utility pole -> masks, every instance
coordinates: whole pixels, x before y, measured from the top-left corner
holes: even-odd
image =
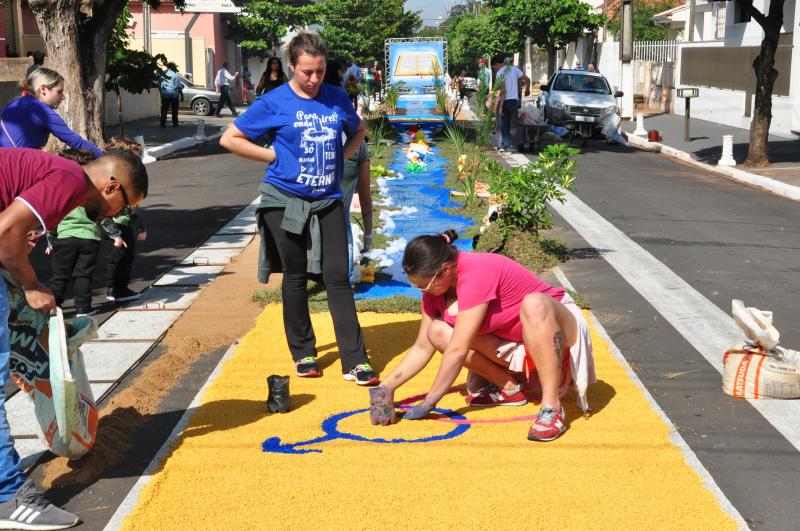
[[[146,0],[142,2],[143,28],[144,51],[152,54],[151,31],[151,9],[149,4]]]
[[[696,0],[690,0],[689,5],[688,28],[688,41],[694,41],[694,33],[695,18],[696,4]]]

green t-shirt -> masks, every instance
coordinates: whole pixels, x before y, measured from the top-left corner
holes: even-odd
[[[57,227],[57,238],[63,238],[72,237],[81,239],[94,240],[100,241],[101,237],[99,228],[96,222],[89,219],[83,207],[77,207],[66,216]]]

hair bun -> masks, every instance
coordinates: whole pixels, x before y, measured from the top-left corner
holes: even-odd
[[[440,234],[447,242],[448,244],[452,244],[459,238],[458,234],[455,230],[449,229]]]

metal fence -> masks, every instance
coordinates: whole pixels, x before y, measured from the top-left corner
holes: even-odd
[[[640,61],[647,61],[663,63],[677,61],[677,41],[636,41],[633,43],[634,49],[633,59]]]

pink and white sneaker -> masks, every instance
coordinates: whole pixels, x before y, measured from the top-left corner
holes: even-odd
[[[563,408],[557,411],[551,405],[543,405],[533,422],[529,430],[528,437],[529,440],[544,442],[551,441],[557,438],[566,430],[565,415]]]
[[[466,399],[467,404],[471,406],[481,407],[494,406],[519,406],[528,403],[527,397],[523,394],[519,385],[516,385],[516,391],[507,391],[503,389],[498,389],[493,386],[483,389],[477,393],[469,395]]]

